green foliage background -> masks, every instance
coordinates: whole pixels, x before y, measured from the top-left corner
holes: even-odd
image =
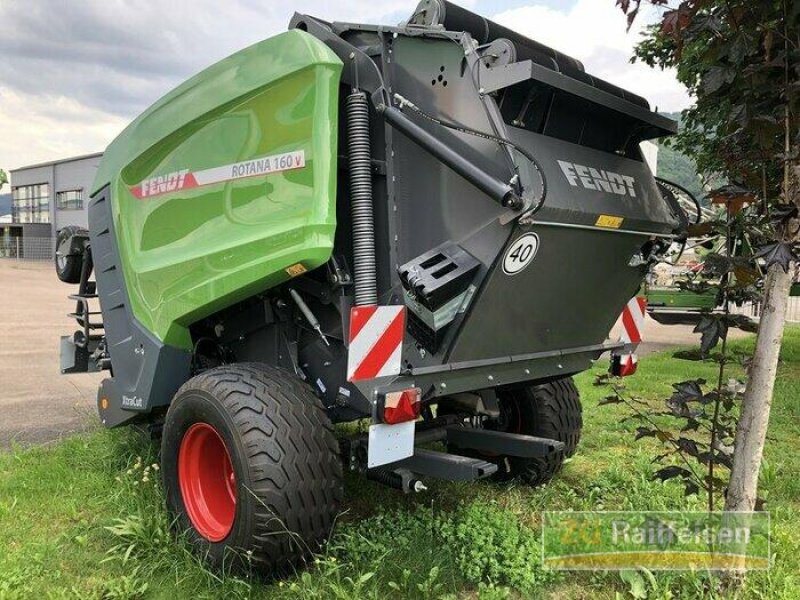
[[[701,201],[705,195],[702,179],[699,175],[695,161],[683,152],[675,148],[667,141],[661,141],[657,144],[659,148],[658,159],[658,176],[673,182],[685,188]],[[679,128],[681,123],[681,113],[660,113],[679,122]]]

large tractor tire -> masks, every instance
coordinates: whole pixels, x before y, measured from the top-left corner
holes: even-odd
[[[71,240],[75,235],[87,236],[87,232],[81,228],[76,226],[66,226],[57,233],[56,242],[56,253],[54,259],[55,267],[58,278],[63,282],[70,284],[75,284],[80,283],[83,259],[82,254],[72,254],[71,244]]]
[[[574,454],[580,439],[582,424],[582,409],[577,389],[572,378],[568,377],[534,385],[501,389],[498,390],[498,398],[503,416],[504,430],[511,432],[558,440],[565,444],[564,450],[553,452],[541,458],[528,458],[506,457],[500,469],[508,476],[520,479],[531,485],[541,485],[551,480],[560,470],[565,459]]]
[[[496,389],[500,411],[500,418],[484,422],[483,427],[494,430],[547,438],[564,442],[566,448],[539,458],[523,458],[465,450],[449,446],[447,451],[493,462],[499,466],[494,478],[501,481],[515,478],[534,486],[546,483],[561,469],[565,458],[573,455],[580,439],[582,424],[582,410],[577,389],[572,378],[568,377],[534,385],[513,386]],[[448,402],[441,402],[438,415],[459,414],[459,409]]]
[[[167,413],[162,436],[162,467],[168,507],[176,518],[176,524],[203,557],[216,566],[251,567],[270,574],[282,574],[319,549],[329,535],[342,498],[342,468],[331,423],[318,399],[304,383],[288,372],[258,364],[239,364],[211,369],[189,380],[177,393]]]

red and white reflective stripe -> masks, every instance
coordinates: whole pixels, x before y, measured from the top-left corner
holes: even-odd
[[[638,345],[642,340],[642,335],[646,311],[646,297],[633,297],[627,304],[623,310],[622,315],[622,330],[621,339],[624,343]]]
[[[401,361],[402,345],[405,328],[405,306],[379,306],[371,305],[351,308],[350,322],[347,377],[348,382],[400,374],[401,369]]]
[[[202,186],[255,176],[265,176],[273,173],[296,169],[305,168],[305,154],[303,150],[268,156],[222,166],[191,172],[187,169],[149,178],[130,188],[131,193],[138,199],[147,199],[178,191],[196,188]]]
[[[634,297],[626,304],[621,315],[622,327],[620,339],[626,346],[622,352],[618,351],[612,353],[611,371],[613,375],[623,377],[632,375],[637,371],[638,359],[633,350],[641,343],[646,311],[646,297]]]
[[[634,352],[629,354],[623,354],[618,356],[618,365],[616,365],[616,372],[612,374],[620,377],[624,377],[632,375],[636,372],[638,364],[638,357]]]

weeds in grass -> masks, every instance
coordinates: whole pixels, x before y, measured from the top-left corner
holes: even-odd
[[[145,562],[159,562],[158,558],[170,554],[172,550],[172,539],[169,519],[165,510],[162,488],[159,479],[156,475],[160,470],[154,456],[149,456],[146,463],[141,456],[137,456],[131,465],[115,478],[117,485],[117,497],[131,507],[130,513],[122,517],[115,518],[110,525],[104,528],[118,541],[108,551],[104,561],[119,560],[124,566],[133,559]]]
[[[311,569],[302,572],[292,582],[278,582],[279,595],[289,598],[308,599],[328,598],[339,600],[379,599],[384,597],[376,580],[374,571],[359,571],[352,569],[351,565],[341,563],[334,556],[327,556],[315,560]]]
[[[102,596],[103,600],[136,600],[144,597],[149,588],[149,583],[143,579],[140,573],[140,567],[137,566],[128,574],[120,576],[110,580],[102,591]]]
[[[443,571],[452,573],[451,586],[460,584],[506,586],[528,592],[560,577],[555,573],[543,569],[540,558],[541,550],[538,532],[522,526],[517,518],[510,518],[508,513],[495,504],[477,500],[462,503],[453,511],[437,511],[427,507],[418,507],[412,512],[381,513],[345,528],[338,536],[338,544],[332,550],[344,560],[357,564],[382,564],[381,574],[393,582],[392,588],[401,593],[401,597],[430,597],[447,589],[447,584],[441,580]]]
[[[118,563],[133,571],[112,580],[102,595],[109,598],[139,598],[152,588],[148,582],[166,572],[188,589],[195,588],[194,598],[216,597],[215,588],[224,586],[226,598],[250,598],[252,583],[244,578],[230,573],[230,568],[224,568],[219,572],[210,570],[202,559],[196,556],[185,536],[177,534],[166,508],[156,448],[136,440],[136,433],[131,433],[120,439],[120,447],[139,454],[130,463],[120,463],[120,472],[115,478],[115,500],[126,508],[126,515],[111,519],[111,524],[104,527],[115,542],[107,551],[101,563]]]
[[[597,407],[604,391],[591,385],[591,373],[576,378],[583,395],[585,424],[583,444],[561,475],[545,487],[533,489],[518,485],[432,483],[426,495],[403,496],[352,476],[346,479],[347,513],[343,515],[323,552],[307,568],[280,583],[211,570],[191,552],[187,540],[172,533],[157,469],[157,448],[141,436],[129,431],[101,431],[72,438],[52,447],[0,454],[0,600],[56,597],[107,598],[172,598],[385,599],[499,600],[548,597],[569,600],[587,598],[607,600],[634,598],[641,585],[623,580],[618,573],[557,573],[544,570],[540,562],[538,514],[544,510],[702,510],[702,499],[685,496],[678,482],[652,481],[651,447],[632,444],[622,419],[628,411],[622,406]],[[773,523],[774,568],[768,572],[751,574],[738,597],[749,600],[800,598],[800,539],[795,516],[800,507],[800,464],[796,448],[796,427],[800,398],[800,330],[789,331],[774,409],[775,424],[760,485],[769,494]],[[664,355],[647,358],[628,388],[648,401],[663,396],[675,374],[710,379],[715,365],[703,362],[684,363]],[[713,579],[708,573],[639,573],[648,599],[714,598]]]

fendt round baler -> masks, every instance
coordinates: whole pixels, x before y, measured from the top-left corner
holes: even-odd
[[[62,371],[109,370],[97,393],[100,418],[108,428],[139,422],[162,434],[162,462],[168,505],[201,553],[218,563],[245,554],[272,573],[302,561],[326,539],[341,503],[343,467],[407,492],[424,490],[428,478],[451,480],[518,477],[534,485],[549,480],[577,447],[582,423],[579,398],[571,377],[610,351],[621,365],[639,339],[608,340],[609,330],[638,291],[649,266],[686,232],[686,216],[672,197],[661,194],[640,150],[640,142],[674,133],[674,122],[650,111],[646,100],[587,74],[580,62],[443,0],[424,0],[409,20],[396,27],[332,23],[295,13],[288,31],[236,53],[188,80],[138,117],[107,149],[93,187],[88,231],[71,231],[59,239],[58,255],[64,280],[79,281],[76,315],[82,329],[62,341]],[[365,432],[337,441],[331,424],[367,419]],[[103,321],[88,307],[98,297]]]

